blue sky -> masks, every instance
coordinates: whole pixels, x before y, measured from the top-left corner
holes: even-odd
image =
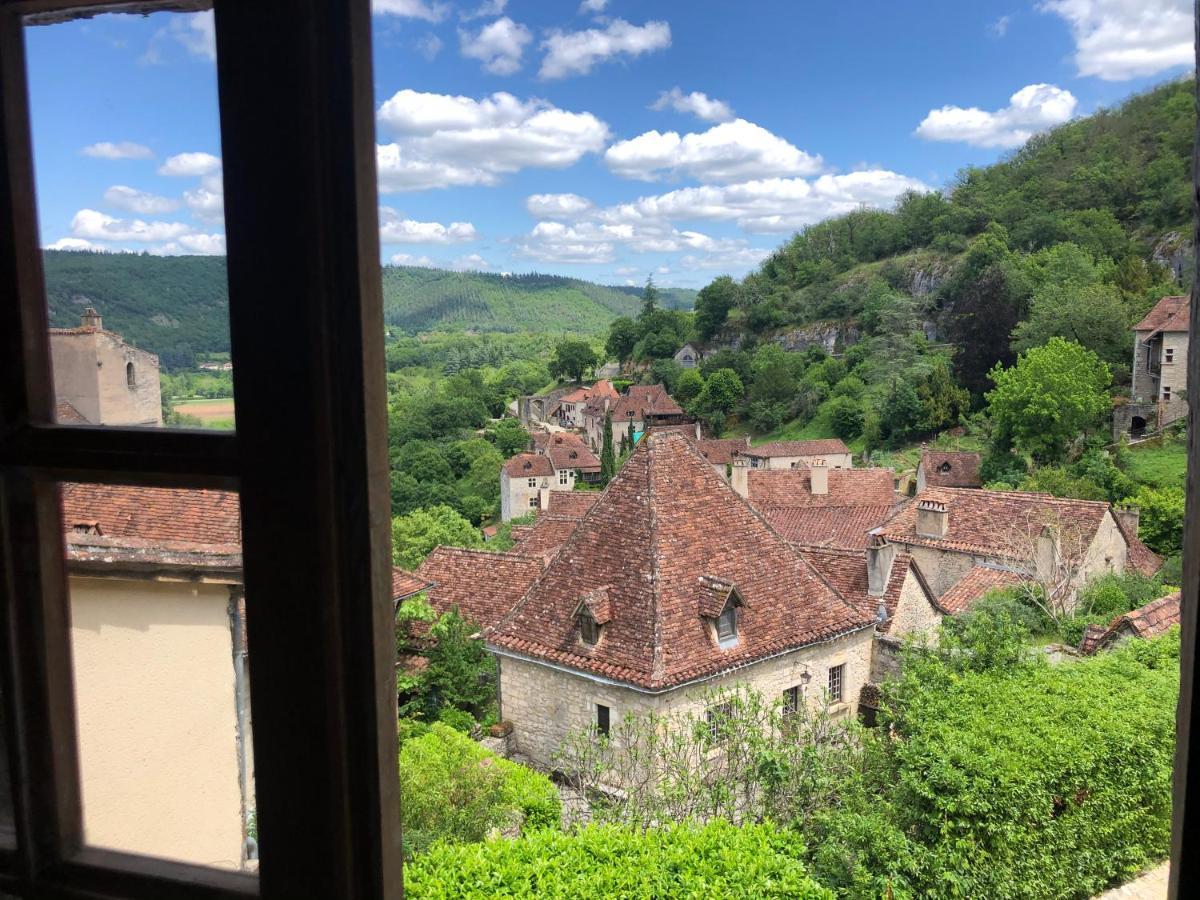
[[[886,208],[903,189],[943,189],[962,166],[992,163],[1032,134],[1186,72],[1193,48],[1190,0],[889,0],[742,0],[459,0],[373,0],[383,261],[503,272],[550,271],[607,283],[641,283],[651,273],[660,284],[699,287],[725,271],[740,277],[799,227],[863,204]],[[47,246],[176,253],[224,252],[219,137],[211,14],[116,16],[27,29],[42,241]]]

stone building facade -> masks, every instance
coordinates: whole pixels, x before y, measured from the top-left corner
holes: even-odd
[[[101,317],[90,307],[82,313],[80,327],[49,330],[55,394],[59,421],[105,425],[162,426],[162,417],[159,361],[156,355],[130,346],[118,334],[104,330]]]
[[[1134,347],[1131,372],[1131,402],[1114,412],[1114,440],[1125,434],[1136,437],[1167,425],[1186,416],[1188,395],[1187,366],[1189,343],[1190,299],[1186,296],[1170,296],[1162,298],[1144,318],[1134,326]]]

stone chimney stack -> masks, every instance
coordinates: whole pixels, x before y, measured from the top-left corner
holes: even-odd
[[[730,483],[734,490],[743,498],[748,498],[748,476],[750,468],[747,463],[747,460],[743,457],[739,457],[732,460],[731,469]]]
[[[1122,504],[1113,508],[1114,515],[1123,529],[1131,536],[1137,537],[1140,519],[1140,510],[1138,506],[1131,504]]]
[[[866,556],[868,583],[868,594],[873,597],[881,597],[885,594],[897,548],[880,534],[873,532],[870,536]]]
[[[80,318],[80,325],[84,328],[92,328],[98,330],[102,330],[102,318],[95,308],[86,306]]]
[[[940,501],[930,500],[920,500],[917,504],[917,508],[915,529],[918,536],[940,539],[945,538],[948,532],[948,513],[946,505]]]
[[[813,495],[827,495],[829,490],[828,485],[829,472],[826,460],[822,459],[815,459],[810,466],[810,490]]]
[[[1042,529],[1038,536],[1037,541],[1035,565],[1035,577],[1041,582],[1053,582],[1059,560],[1060,547],[1058,530],[1054,526],[1047,524]]]

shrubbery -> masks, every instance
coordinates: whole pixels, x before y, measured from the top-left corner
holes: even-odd
[[[406,894],[413,898],[481,898],[512,897],[571,900],[602,897],[793,898],[804,900],[833,897],[809,877],[803,860],[804,848],[798,834],[764,825],[736,827],[719,820],[702,827],[679,826],[644,832],[612,826],[592,826],[571,834],[543,830],[519,841],[497,841],[467,846],[438,845],[405,868]]]
[[[553,784],[544,775],[493,754],[467,736],[444,724],[433,723],[426,734],[405,740],[400,748],[399,763],[402,825],[406,854],[410,856],[438,840],[450,843],[480,842],[496,829],[535,829],[558,825],[561,818],[561,801]]]

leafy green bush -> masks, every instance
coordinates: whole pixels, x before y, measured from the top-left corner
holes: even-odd
[[[468,846],[438,845],[405,868],[405,890],[411,898],[570,898],[632,897],[647,898],[825,898],[833,895],[810,879],[802,859],[804,849],[798,834],[763,825],[738,828],[718,819],[702,827],[680,825],[646,833],[612,826],[593,826],[571,834],[543,830],[517,841],[498,841]]]
[[[1184,491],[1180,488],[1165,487],[1160,489],[1142,488],[1134,498],[1141,511],[1139,536],[1150,548],[1159,553],[1169,555],[1180,551],[1182,544],[1184,509]]]
[[[443,707],[438,714],[438,722],[448,726],[461,733],[469,734],[475,723],[474,719],[471,714],[453,707]]]
[[[465,735],[440,722],[431,725],[427,734],[404,741],[400,749],[399,762],[402,825],[407,856],[420,852],[436,841],[459,843],[482,841],[493,829],[546,827],[559,824],[562,805],[554,785],[545,776],[491,753]]]

